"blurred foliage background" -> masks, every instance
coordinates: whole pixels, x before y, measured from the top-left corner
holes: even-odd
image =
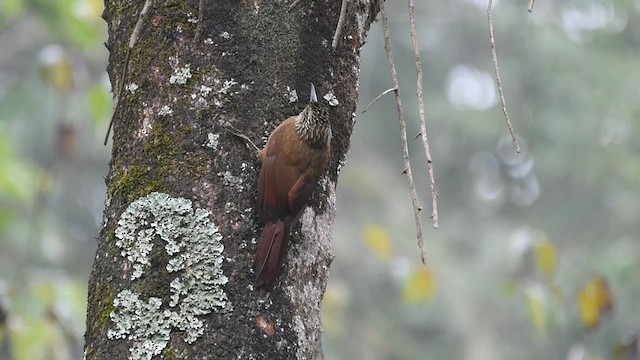
[[[507,102],[524,151],[517,155],[506,132],[494,82],[488,36],[485,0],[454,0],[446,2],[417,2],[419,35],[424,65],[428,124],[440,203],[440,230],[432,230],[425,214],[427,267],[420,264],[410,199],[402,169],[399,131],[392,94],[379,99],[365,114],[359,113],[348,161],[340,176],[332,271],[323,311],[325,357],[329,359],[434,359],[495,360],[506,359],[637,360],[640,325],[640,122],[640,0],[568,0],[536,3],[533,14],[526,13],[526,2],[493,1],[496,38]],[[109,149],[101,144],[113,104],[106,69],[105,31],[101,0],[2,0],[0,8],[0,359],[81,359],[87,281],[102,213]],[[418,133],[415,74],[405,2],[388,2],[401,89],[409,123],[409,138]],[[363,50],[359,110],[363,110],[373,98],[391,86],[382,43],[381,25],[376,23]],[[421,140],[409,143],[421,201],[428,215],[429,191]]]

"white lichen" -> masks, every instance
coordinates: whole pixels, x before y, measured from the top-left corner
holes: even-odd
[[[333,107],[337,106],[339,104],[338,100],[332,92],[328,92],[330,93],[325,94],[323,98],[327,101],[328,101],[329,105]]]
[[[220,32],[219,36],[227,40],[231,38],[231,34],[226,31],[225,31],[221,33]]]
[[[225,80],[221,87],[218,90],[219,93],[223,94],[227,94],[232,86],[238,84],[232,77],[230,80]]]
[[[213,89],[210,87],[205,85],[201,85],[200,90],[200,94],[204,97],[208,96],[211,92]]]
[[[136,90],[140,87],[135,83],[130,83],[125,86],[125,90],[129,91],[131,94],[135,94]]]
[[[243,84],[239,85],[237,81],[233,78],[228,79],[224,79],[208,77],[203,77],[202,83],[194,88],[191,97],[191,104],[196,108],[208,108],[210,103],[219,108],[225,106],[229,101],[230,97],[235,96],[249,89],[249,85]]]
[[[159,110],[158,114],[159,116],[163,116],[172,115],[173,114],[173,110],[167,105],[165,105]]]
[[[187,21],[190,23],[194,23],[194,24],[198,22],[198,18],[191,12],[190,11],[187,15]]]
[[[177,84],[182,85],[187,83],[188,79],[192,77],[192,75],[190,71],[190,65],[185,65],[185,66],[174,69],[174,73],[170,76],[169,82],[172,84]]]
[[[220,135],[218,134],[208,133],[208,141],[206,145],[206,147],[212,148],[213,150],[217,150],[218,145],[219,143],[219,139]]]
[[[142,277],[155,243],[164,245],[164,250],[169,257],[166,270],[177,275],[169,285],[171,294],[169,303],[165,305],[159,297],[141,299],[141,295],[130,290],[123,290],[115,298],[113,304],[116,310],[109,314],[114,326],[107,333],[108,339],[126,339],[132,342],[129,360],[149,359],[161,353],[168,343],[172,330],[176,329],[184,334],[184,340],[191,344],[204,332],[204,324],[199,317],[214,311],[230,311],[232,307],[222,286],[229,281],[222,271],[223,253],[222,237],[216,226],[209,221],[210,212],[203,209],[193,209],[191,201],[183,198],[173,198],[166,194],[155,192],[132,203],[120,217],[116,231],[116,244],[121,250],[121,255],[133,264],[132,280]]]
[[[290,103],[294,103],[298,101],[298,97],[297,92],[295,89],[291,89],[288,85],[287,88],[287,94],[288,100]]]

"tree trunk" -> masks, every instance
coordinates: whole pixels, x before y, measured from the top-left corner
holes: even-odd
[[[350,0],[344,26],[336,51],[331,46],[341,6],[339,1],[302,0],[290,12],[288,1],[205,1],[201,10],[197,0],[155,0],[141,23],[139,37],[132,50],[120,103],[115,114],[112,160],[106,181],[108,192],[94,265],[90,276],[85,347],[85,359],[310,359],[321,334],[320,307],[332,258],[330,248],[338,172],[348,150],[357,97],[359,50],[379,8],[374,0]],[[255,245],[261,227],[254,209],[259,160],[244,141],[224,130],[230,124],[260,145],[282,120],[301,111],[308,100],[309,82],[316,84],[319,98],[331,99],[330,119],[333,132],[331,164],[292,236],[292,244],[281,275],[271,293],[255,289],[252,267]],[[108,25],[109,73],[115,94],[120,87],[129,41],[145,1],[106,0],[104,17]]]

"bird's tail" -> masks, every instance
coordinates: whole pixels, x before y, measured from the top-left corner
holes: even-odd
[[[254,263],[254,268],[257,275],[256,286],[268,289],[272,287],[280,272],[288,248],[289,234],[288,226],[282,220],[278,220],[274,223],[266,224],[261,234],[257,247],[256,255]]]

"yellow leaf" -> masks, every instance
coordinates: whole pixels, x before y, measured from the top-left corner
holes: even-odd
[[[540,332],[544,332],[546,328],[547,312],[547,308],[544,291],[538,286],[534,286],[526,290],[525,294],[527,298],[528,306],[531,320],[535,328]]]
[[[379,259],[384,261],[388,261],[392,258],[393,254],[393,248],[392,243],[388,234],[384,229],[378,226],[374,225],[368,225],[365,229],[364,234],[364,238],[365,242],[368,246]]]
[[[437,291],[437,278],[434,272],[426,266],[418,266],[410,275],[405,284],[403,297],[405,301],[411,304],[416,304],[425,300],[432,300]]]
[[[538,270],[547,277],[550,278],[554,276],[557,266],[557,250],[555,246],[551,241],[546,238],[539,238],[534,244],[536,263]]]
[[[72,63],[68,59],[64,58],[57,62],[50,64],[45,69],[45,78],[57,91],[64,92],[72,90],[74,86],[74,71]]]
[[[613,304],[612,295],[606,281],[602,276],[596,275],[591,278],[583,287],[579,292],[577,298],[580,317],[583,324],[587,329],[593,329],[598,326],[601,317],[612,308]]]

